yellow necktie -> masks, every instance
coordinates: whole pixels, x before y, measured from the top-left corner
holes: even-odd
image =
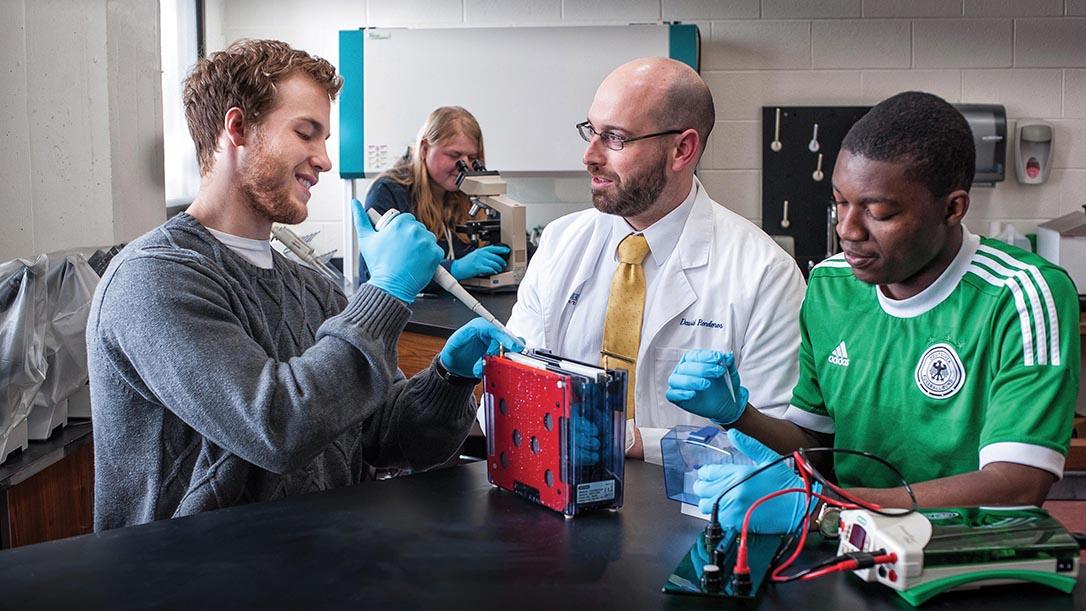
[[[603,338],[601,349],[601,366],[607,368],[622,368],[628,370],[628,381],[626,403],[626,419],[634,419],[635,371],[640,339],[646,289],[644,272],[642,264],[650,249],[644,235],[632,234],[624,238],[618,247],[619,264],[612,281],[605,318]]]

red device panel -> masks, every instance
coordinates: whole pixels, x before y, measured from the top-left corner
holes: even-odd
[[[486,357],[486,383],[484,399],[492,413],[488,431],[488,475],[491,483],[529,498],[554,510],[565,512],[570,502],[570,488],[562,470],[563,432],[570,417],[570,377],[554,372],[535,368],[502,358]]]

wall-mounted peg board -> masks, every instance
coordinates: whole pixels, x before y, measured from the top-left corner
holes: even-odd
[[[811,266],[827,256],[829,203],[832,199],[831,177],[841,143],[848,130],[871,108],[864,106],[833,107],[811,106],[767,106],[762,108],[762,227],[768,234],[790,236],[794,239],[796,260],[805,276]],[[820,180],[816,180],[815,171],[821,171]],[[787,220],[785,216],[785,200],[788,204]],[[811,145],[817,140],[817,148]]]

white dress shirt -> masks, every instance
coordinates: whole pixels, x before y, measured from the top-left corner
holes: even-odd
[[[551,349],[558,354],[584,362],[599,363],[603,331],[611,285],[619,263],[617,249],[620,243],[629,235],[635,233],[643,234],[650,248],[650,254],[643,263],[646,286],[645,304],[652,303],[658,283],[653,282],[675,249],[700,186],[694,184],[685,200],[676,208],[642,232],[635,231],[623,217],[615,215],[606,215],[612,220],[610,237],[604,255],[600,257],[597,271],[581,290],[577,307],[573,312],[569,322],[570,327],[583,332],[565,334],[563,345]]]

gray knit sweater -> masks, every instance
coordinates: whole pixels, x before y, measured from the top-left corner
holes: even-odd
[[[367,284],[350,301],[315,272],[275,254],[273,270],[258,269],[219,242],[191,216],[181,214],[128,245],[114,260],[96,290],[87,328],[95,454],[95,530],[101,530],[361,482],[368,465],[421,469],[440,463],[455,452],[469,430],[475,412],[470,386],[446,383],[430,368],[407,380],[397,368],[396,342],[410,314],[402,302]]]

